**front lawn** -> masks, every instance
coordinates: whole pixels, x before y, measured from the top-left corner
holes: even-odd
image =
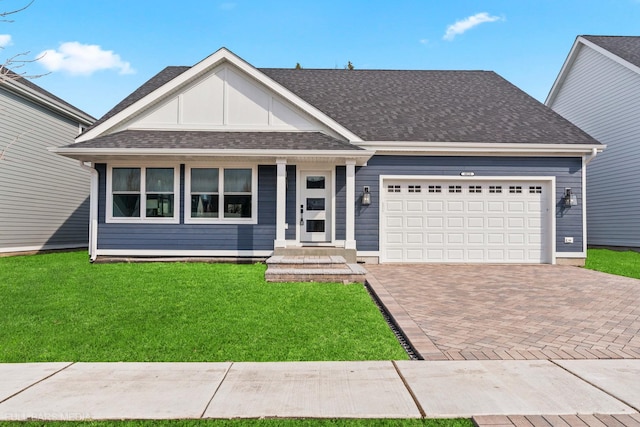
[[[251,361],[380,360],[408,359],[362,285],[298,283],[265,283],[263,265],[206,264],[197,263],[90,264],[85,251],[0,258],[0,362],[94,361]]]
[[[589,249],[587,252],[587,259],[584,267],[589,269],[618,275],[640,279],[640,253],[632,251],[627,251],[623,252],[604,249]]]

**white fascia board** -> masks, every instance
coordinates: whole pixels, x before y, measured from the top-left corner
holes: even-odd
[[[95,122],[95,118],[77,109],[72,109],[56,100],[45,95],[14,80],[8,79],[1,82],[4,87],[9,90],[42,106],[57,113],[61,114],[75,121],[88,126]]]
[[[393,155],[454,155],[508,156],[524,156],[537,155],[570,156],[590,154],[595,150],[601,153],[606,147],[605,145],[587,144],[544,144],[522,143],[485,143],[479,142],[475,143],[445,142],[411,142],[368,141],[356,144],[360,147],[374,151],[378,154]]]
[[[550,106],[554,101],[568,73],[576,58],[581,46],[579,45],[583,45],[592,49],[613,61],[625,67],[638,74],[640,74],[640,67],[633,64],[581,36],[578,36],[558,76],[555,81],[545,102],[545,105]]]
[[[163,97],[208,71],[213,69],[224,62],[228,62],[281,96],[350,141],[362,141],[359,137],[319,110],[271,79],[244,60],[225,48],[222,48],[170,81],[94,128],[79,136],[75,142],[86,141],[107,133],[116,126]]]
[[[579,50],[581,37],[577,37],[564,63],[550,90],[544,103],[546,106],[550,107],[553,102],[569,71],[574,62],[576,57]]]
[[[112,157],[127,157],[131,158],[140,157],[148,158],[153,156],[158,157],[169,157],[173,158],[184,157],[194,158],[199,157],[211,157],[222,158],[226,157],[243,158],[279,158],[283,159],[294,158],[338,159],[353,159],[358,165],[362,165],[374,155],[375,151],[363,150],[256,150],[226,149],[216,150],[194,149],[145,149],[123,148],[83,149],[67,147],[50,147],[48,151],[67,157],[82,160]]]

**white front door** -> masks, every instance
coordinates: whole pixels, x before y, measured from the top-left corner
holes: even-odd
[[[316,243],[327,242],[331,242],[331,193],[330,172],[321,171],[319,172],[312,172],[307,171],[301,172],[301,176],[300,207],[299,205],[300,218],[301,242]]]

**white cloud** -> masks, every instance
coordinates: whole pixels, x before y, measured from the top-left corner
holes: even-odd
[[[104,50],[98,45],[82,44],[78,42],[66,42],[61,44],[57,50],[52,49],[46,50],[40,53],[38,62],[50,72],[60,71],[64,71],[74,75],[90,75],[97,71],[114,69],[118,70],[119,74],[132,74],[136,71],[130,67],[130,63],[122,60],[119,55],[109,50]]]
[[[504,19],[497,16],[491,16],[486,12],[482,12],[468,17],[458,21],[453,24],[448,26],[445,33],[443,37],[444,40],[453,40],[456,35],[462,34],[470,29],[475,27],[483,23],[489,22],[493,22],[498,21]]]
[[[420,39],[419,42],[424,45],[428,44],[429,42],[429,40],[427,39]]]
[[[11,35],[5,34],[0,34],[0,48],[2,48],[10,45],[11,43]]]

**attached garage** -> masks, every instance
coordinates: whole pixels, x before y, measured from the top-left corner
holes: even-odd
[[[422,176],[409,177],[388,177],[381,180],[380,262],[435,263],[554,263],[553,241],[555,241],[554,178],[504,178],[500,177],[484,178],[426,178]]]

